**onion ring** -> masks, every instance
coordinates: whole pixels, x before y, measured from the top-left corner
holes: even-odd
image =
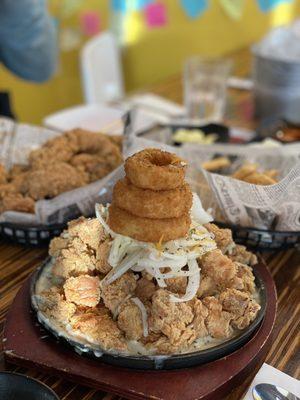
[[[136,216],[154,219],[177,218],[188,213],[192,205],[192,193],[189,187],[189,185],[185,184],[181,187],[172,190],[156,191],[138,188],[131,184],[129,180],[125,178],[116,183],[113,190],[113,204],[118,207]]]
[[[109,206],[109,212],[108,223],[111,229],[115,232],[135,239],[139,241],[148,242],[158,242],[162,240],[165,242],[180,238],[185,237],[188,232],[191,222],[189,214],[186,214],[178,218],[154,219],[144,218],[135,216],[113,205]]]
[[[169,190],[177,188],[183,185],[185,176],[186,164],[184,161],[174,154],[157,149],[145,149],[128,158],[125,162],[125,168],[126,174],[132,184],[142,189],[163,190]]]

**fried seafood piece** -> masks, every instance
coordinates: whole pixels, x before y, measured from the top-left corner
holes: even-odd
[[[257,264],[257,259],[256,255],[246,249],[246,247],[242,245],[236,245],[228,256],[231,259],[236,262],[252,266],[256,264]]]
[[[34,213],[35,209],[35,202],[31,197],[27,196],[23,196],[22,194],[18,193],[10,193],[3,197],[0,201],[0,208],[1,212],[8,211],[8,210],[13,211],[17,211],[29,213]]]
[[[143,335],[143,324],[141,311],[139,307],[134,303],[130,300],[128,300],[120,306],[120,309],[117,322],[119,329],[124,332],[127,339],[130,340],[139,340]]]
[[[195,339],[195,332],[193,327],[189,327],[194,318],[193,310],[191,305],[187,303],[175,302],[170,302],[170,292],[159,288],[152,297],[152,303],[151,314],[149,320],[150,331],[157,332],[161,332],[168,337],[171,345],[180,347],[190,345]]]
[[[222,306],[223,310],[230,313],[232,317],[232,321],[231,322],[232,326],[238,329],[243,329],[250,325],[251,322],[256,318],[257,314],[261,307],[255,300],[253,300],[249,294],[235,289],[228,289],[219,295],[219,300]]]
[[[156,290],[156,287],[153,281],[148,279],[144,277],[143,277],[137,281],[135,293],[136,297],[137,297],[143,302],[149,301],[152,297]]]
[[[49,290],[45,291],[40,294],[39,305],[40,310],[47,315],[47,317],[52,319],[61,325],[64,325],[68,323],[76,312],[76,305],[65,300],[62,294],[58,288],[53,287]]]
[[[206,318],[205,323],[209,334],[213,337],[217,339],[225,339],[231,336],[232,332],[232,327],[231,329],[230,322],[232,318],[230,313],[222,310],[222,305],[220,301],[216,298],[212,296],[208,296],[210,297],[206,297],[201,301],[208,310],[208,315]]]
[[[0,185],[5,184],[7,181],[7,172],[5,168],[1,163],[0,166]]]
[[[68,235],[72,237],[76,237],[80,238],[83,243],[90,248],[94,250],[97,250],[101,242],[105,240],[106,235],[103,227],[100,222],[97,218],[89,218],[81,217],[68,223]]]
[[[100,281],[98,277],[94,276],[84,275],[80,275],[82,276],[68,278],[65,283],[63,287],[66,300],[80,306],[95,307],[99,303],[100,299]]]
[[[110,264],[108,262],[108,258],[111,247],[111,243],[108,239],[101,243],[100,243],[96,250],[96,269],[101,273],[105,274],[109,272],[112,268]]]
[[[84,172],[80,171],[68,164],[63,162],[58,162],[48,166],[43,169],[33,170],[27,174],[28,192],[29,196],[36,200],[55,197],[61,193],[83,186],[88,182],[88,177]]]
[[[101,296],[103,300],[106,307],[114,314],[118,311],[118,307],[125,301],[127,297],[133,294],[136,288],[136,280],[134,274],[131,272],[126,272],[122,276],[112,283],[108,285],[102,285],[101,290]]]
[[[80,312],[73,316],[70,323],[75,333],[86,336],[85,337],[90,341],[101,346],[105,350],[111,350],[124,352],[128,349],[123,334],[111,317],[109,311],[102,304],[97,307],[92,309],[84,310],[80,314]]]
[[[229,229],[222,229],[220,228],[216,225],[212,223],[209,223],[204,225],[208,231],[214,235],[214,239],[216,243],[218,248],[221,250],[223,254],[229,253],[230,254],[231,252],[235,247],[236,246],[233,240],[232,235],[232,231]]]
[[[56,242],[56,248],[55,250],[54,244],[51,249],[51,254],[60,254],[55,259],[52,271],[55,275],[60,276],[66,278],[73,276],[77,276],[82,274],[86,274],[95,270],[96,266],[96,260],[94,255],[87,246],[80,238],[73,238],[68,244],[67,248],[63,248],[57,253],[55,251],[58,246],[64,242]]]

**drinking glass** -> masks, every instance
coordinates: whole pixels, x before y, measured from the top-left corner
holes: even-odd
[[[232,65],[231,59],[206,59],[196,56],[187,60],[184,66],[184,101],[189,119],[200,123],[219,122],[223,119],[226,105],[226,84]]]

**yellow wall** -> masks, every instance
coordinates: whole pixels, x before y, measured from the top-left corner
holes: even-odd
[[[146,26],[141,12],[132,12],[122,17],[124,25],[123,38],[123,64],[127,90],[132,90],[149,84],[181,71],[183,60],[191,55],[200,54],[211,56],[223,55],[245,46],[260,38],[267,31],[270,26],[288,22],[300,13],[300,0],[278,6],[272,12],[262,13],[259,9],[255,0],[245,0],[245,7],[241,20],[235,20],[228,17],[220,6],[218,0],[210,0],[210,6],[198,19],[192,20],[186,16],[179,4],[179,0],[160,0],[166,5],[168,12],[168,24],[164,27],[149,30]],[[80,47],[87,38],[83,34],[79,47],[73,50],[61,52],[59,66],[57,73],[47,84],[34,84],[25,82],[6,71],[4,67],[0,67],[0,88],[8,90],[12,93],[15,112],[20,120],[33,123],[40,123],[44,116],[60,109],[81,103],[82,99],[78,56]],[[102,28],[107,29],[109,22],[109,0],[84,0],[84,5],[70,16],[63,16],[60,8],[61,0],[50,0],[51,13],[60,19],[60,32],[66,28],[78,29],[79,23],[79,16],[82,9],[99,11],[101,14]]]

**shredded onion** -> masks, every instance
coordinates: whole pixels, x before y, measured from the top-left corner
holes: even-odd
[[[210,222],[213,221],[213,217],[205,211],[203,207],[200,199],[198,195],[197,194],[193,192],[193,201],[191,210],[191,214],[194,220],[201,224],[205,224]]]
[[[200,284],[200,269],[196,260],[195,259],[193,260],[189,260],[188,263],[189,271],[193,273],[190,277],[189,276],[188,282],[184,296],[180,297],[176,296],[172,294],[170,296],[171,301],[174,302],[186,302],[190,300],[195,297]]]
[[[139,308],[141,312],[142,317],[143,329],[143,336],[146,337],[148,336],[148,328],[147,313],[146,309],[143,303],[141,302],[139,298],[135,297],[130,299],[132,300],[131,301],[135,303]]]
[[[96,204],[95,207],[95,212],[96,216],[100,221],[105,230],[110,234],[110,236],[114,237],[117,235],[111,229],[105,221],[103,217],[102,216],[103,211],[104,207],[102,205],[98,204]]]

